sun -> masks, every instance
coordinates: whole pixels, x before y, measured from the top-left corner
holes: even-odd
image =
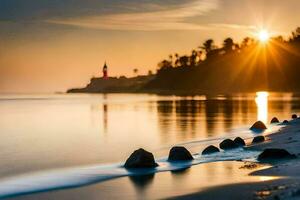
[[[266,30],[260,30],[258,33],[258,38],[260,42],[264,43],[268,42],[268,41],[270,37],[270,35],[268,31]]]

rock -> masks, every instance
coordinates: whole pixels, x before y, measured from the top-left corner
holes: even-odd
[[[267,129],[267,128],[263,122],[262,121],[258,121],[254,123],[250,129],[251,130],[263,130]]]
[[[289,122],[288,120],[285,120],[281,123],[286,124],[290,123]]]
[[[236,137],[234,140],[234,143],[239,146],[242,147],[246,145],[245,141],[241,138],[240,137]]]
[[[174,146],[176,147],[172,147],[169,153],[169,155],[168,160],[171,161],[184,161],[193,160],[193,158],[191,154],[185,147],[179,146]]]
[[[134,151],[126,161],[124,167],[127,168],[151,168],[156,167],[159,165],[155,162],[153,154],[141,148],[139,149]]]
[[[230,139],[226,139],[222,141],[219,145],[220,148],[224,150],[229,149],[238,148],[238,146],[235,142]]]
[[[207,147],[202,151],[202,155],[212,154],[213,153],[220,152],[220,150],[216,147],[212,145],[211,145]]]
[[[277,117],[273,117],[270,123],[279,123],[279,121]]]
[[[273,148],[275,149],[266,149],[258,156],[258,160],[266,160],[283,159],[287,159],[296,158],[296,156],[292,154],[290,154],[287,150],[283,149],[277,149]]]
[[[297,119],[299,117],[295,114],[293,114],[292,117],[292,119]]]
[[[257,143],[264,142],[265,141],[265,137],[263,136],[257,136],[253,138],[252,143],[252,144]]]

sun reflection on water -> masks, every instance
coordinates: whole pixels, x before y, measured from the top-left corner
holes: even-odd
[[[257,107],[257,120],[259,120],[265,123],[267,123],[268,115],[268,99],[269,93],[267,92],[258,92],[257,91],[255,100]]]

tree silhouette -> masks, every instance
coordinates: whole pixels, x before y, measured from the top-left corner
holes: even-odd
[[[173,55],[171,53],[169,56],[169,60],[172,65],[173,65]]]
[[[182,56],[179,58],[179,62],[182,67],[185,67],[189,65],[189,57],[187,56]]]
[[[233,49],[235,45],[233,39],[231,38],[226,38],[223,43],[223,49],[227,54],[227,52],[231,52]]]
[[[249,37],[245,37],[247,38],[244,38],[241,44],[241,48],[245,48],[249,46],[251,43],[251,38]]]
[[[292,36],[291,41],[294,42],[300,42],[300,27],[299,27],[294,31],[292,32]]]
[[[133,72],[137,77],[138,73],[138,70],[139,69],[135,68],[134,67]]]
[[[171,62],[167,60],[165,60],[161,61],[158,65],[158,68],[161,70],[165,70],[169,68],[172,68],[172,63]]]
[[[179,66],[179,54],[177,53],[175,53],[175,64],[174,62],[176,68],[177,67]]]
[[[291,36],[287,40],[281,36],[271,38],[267,45],[263,45],[256,39],[245,37],[241,43],[236,43],[231,37],[224,39],[222,47],[217,47],[212,39],[206,40],[201,47],[202,50],[192,50],[190,55],[180,55],[176,53],[158,63],[158,69],[155,76],[147,77],[144,85],[139,85],[139,88],[145,92],[150,91],[167,92],[185,94],[201,94],[212,93],[221,94],[257,92],[257,91],[300,92],[300,81],[299,77],[300,71],[300,27],[293,31]],[[92,92],[100,92],[99,88],[103,87],[98,80],[98,78],[93,78],[88,86]],[[134,74],[138,75],[138,69],[134,69]],[[148,71],[148,75],[152,75],[152,71]],[[132,86],[130,90],[125,87],[127,91],[132,91]],[[83,90],[74,90],[77,91],[89,91],[85,89]]]
[[[196,50],[192,50],[191,57],[190,55],[189,62],[191,66],[195,66],[197,62],[198,56],[198,52]]]
[[[224,40],[221,47],[217,47],[212,39],[206,40],[200,48],[202,50],[192,50],[190,55],[180,55],[175,52],[174,58],[174,62],[169,55],[169,58],[160,62],[157,74],[144,88],[158,89],[160,91],[166,90],[169,91],[215,92],[220,93],[224,92],[228,93],[233,92],[253,92],[261,90],[284,91],[300,91],[300,84],[299,80],[300,68],[300,28],[296,28],[288,41],[281,36],[271,38],[268,45],[263,45],[256,39],[249,37],[244,38],[242,42],[238,43],[229,37]]]
[[[211,39],[209,39],[204,42],[202,47],[201,48],[206,52],[204,53],[209,54],[209,52],[210,52],[215,48],[214,43],[215,42]]]

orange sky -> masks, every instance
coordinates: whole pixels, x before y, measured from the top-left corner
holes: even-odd
[[[123,75],[132,76],[134,68],[138,68],[140,74],[145,74],[149,70],[155,70],[158,62],[167,57],[171,53],[185,54],[198,47],[206,38],[214,38],[219,44],[225,37],[232,36],[237,42],[246,36],[250,36],[260,27],[266,28],[275,34],[287,35],[299,25],[300,13],[300,2],[296,0],[279,1],[279,0],[191,0],[146,1],[129,0],[125,2],[119,1],[112,2],[107,0],[93,1],[73,0],[72,4],[67,0],[62,0],[65,4],[53,5],[50,0],[44,0],[42,5],[38,0],[28,0],[25,6],[21,0],[2,0],[0,4],[0,92],[20,93],[65,91],[67,88],[83,86],[88,83],[91,76],[99,76],[104,60],[108,63],[110,75],[117,76]]]

